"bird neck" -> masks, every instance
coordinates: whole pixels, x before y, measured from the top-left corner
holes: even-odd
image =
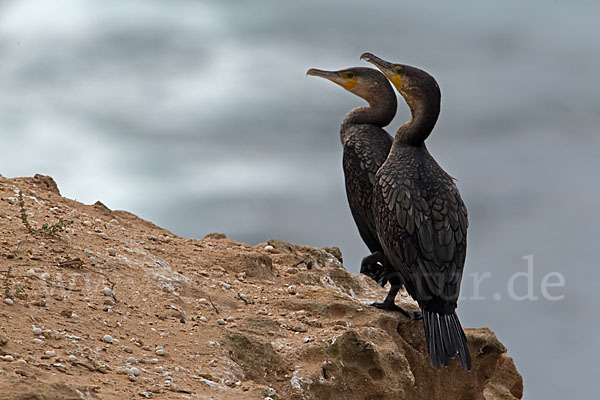
[[[398,130],[394,139],[394,143],[398,143],[407,144],[415,146],[419,146],[423,145],[425,141],[432,131],[437,121],[440,111],[440,97],[433,99],[419,99],[411,101],[407,100],[411,113],[411,120],[401,126]]]
[[[365,124],[380,127],[386,127],[393,119],[397,109],[397,100],[394,92],[382,90],[379,94],[379,98],[368,99],[369,106],[359,107],[352,110],[347,114],[342,123],[340,134],[342,144],[345,144],[352,126]]]

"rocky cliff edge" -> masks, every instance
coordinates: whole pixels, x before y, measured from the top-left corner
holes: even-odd
[[[222,234],[209,234],[201,240],[180,237],[124,211],[112,211],[99,202],[88,206],[60,196],[56,183],[49,177],[38,175],[32,178],[0,178],[0,399],[262,399],[341,399],[345,400],[430,399],[521,399],[524,383],[505,347],[488,328],[465,329],[474,363],[472,372],[462,373],[457,362],[439,372],[432,368],[426,350],[421,322],[401,319],[400,315],[368,307],[371,302],[383,299],[387,291],[366,277],[350,274],[344,269],[340,249],[301,246],[273,240],[254,246],[230,240]],[[417,307],[405,292],[396,301],[407,308]]]

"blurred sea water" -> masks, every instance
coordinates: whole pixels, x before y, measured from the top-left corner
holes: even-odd
[[[381,1],[371,5],[360,1],[175,1],[7,0],[0,2],[0,138],[0,173],[6,176],[52,175],[64,195],[90,204],[100,199],[111,208],[128,210],[186,237],[201,237],[209,231],[221,231],[238,240],[256,243],[272,238],[319,246],[340,246],[347,268],[355,273],[366,251],[352,222],[343,187],[339,125],[345,114],[362,101],[325,81],[303,76],[308,68],[337,69],[366,64],[358,59],[367,50],[386,59],[418,66],[434,75],[442,88],[442,113],[427,147],[457,182],[470,213],[469,248],[459,311],[464,326],[490,326],[506,345],[525,379],[525,398],[593,398],[600,347],[596,343],[599,271],[599,236],[600,156],[600,51],[600,3],[591,1],[506,1],[494,4],[463,0],[448,2]],[[513,274],[528,271],[528,260],[533,260],[533,294],[539,299],[518,301],[509,297],[508,284]],[[540,290],[545,275],[555,272],[564,275],[565,285],[547,289],[562,300],[549,301]],[[389,131],[393,133],[410,115],[403,101]],[[527,293],[526,278],[516,279],[515,293]],[[473,279],[490,274],[476,290]]]

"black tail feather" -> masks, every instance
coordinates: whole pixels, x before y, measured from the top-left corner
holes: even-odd
[[[450,314],[441,314],[423,309],[423,319],[427,348],[434,366],[436,369],[440,369],[442,365],[448,366],[454,356],[458,356],[461,368],[466,371],[471,370],[471,359],[465,335],[457,315],[455,311]]]

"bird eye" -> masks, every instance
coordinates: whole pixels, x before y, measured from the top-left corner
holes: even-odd
[[[348,72],[347,74],[347,78],[351,79],[352,77],[353,79],[354,75],[352,72]]]

